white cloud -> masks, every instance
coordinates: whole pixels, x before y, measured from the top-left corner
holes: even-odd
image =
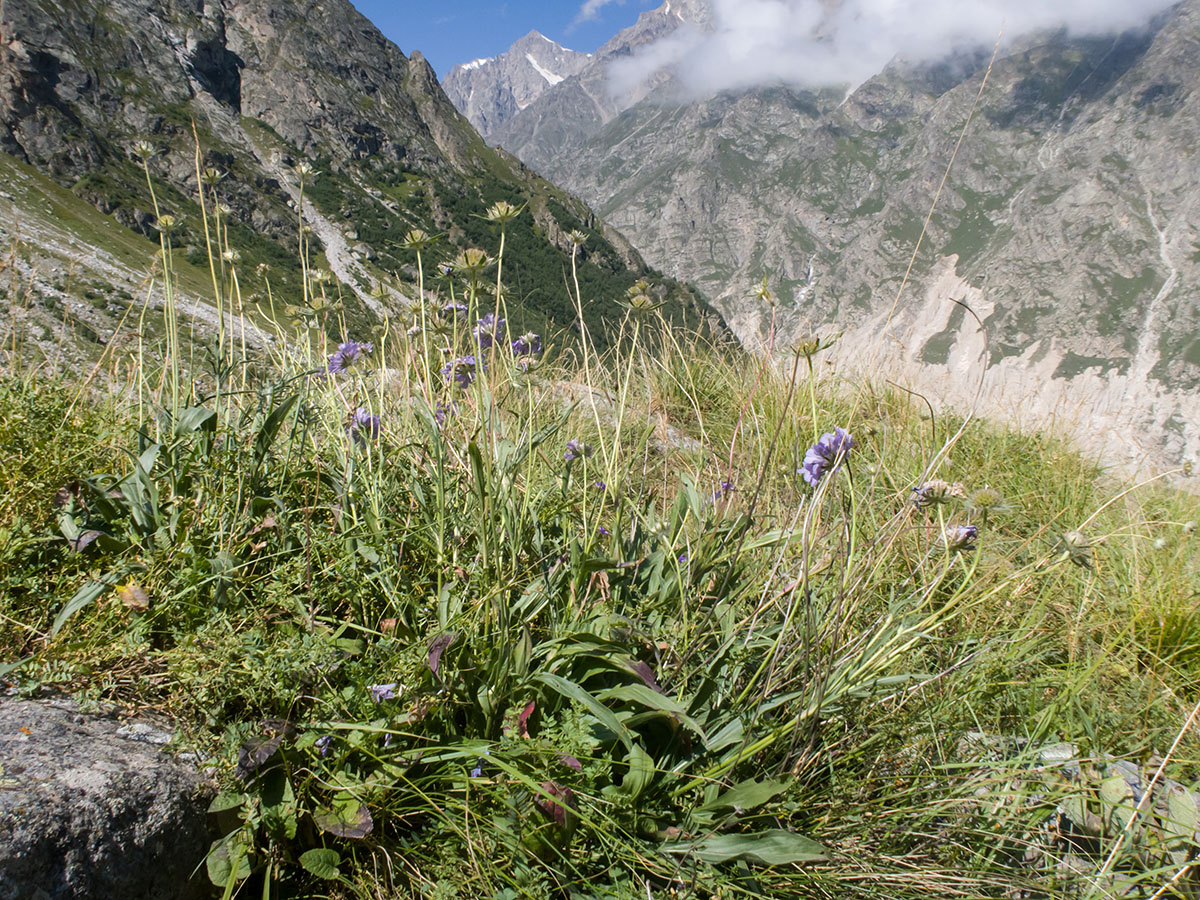
[[[585,21],[593,20],[597,18],[600,11],[605,7],[615,2],[620,5],[624,4],[625,0],[585,0],[578,12],[572,24],[577,25]]]
[[[1002,31],[1007,41],[1038,30],[1064,28],[1075,34],[1103,34],[1136,27],[1177,0],[709,0],[713,11],[712,31],[687,26],[615,63],[610,69],[614,91],[620,93],[659,70],[671,69],[689,90],[702,94],[769,83],[787,83],[811,86],[858,84],[898,57],[914,62],[936,60],[955,52],[980,47],[990,48]],[[612,0],[589,0],[585,5],[601,5]]]

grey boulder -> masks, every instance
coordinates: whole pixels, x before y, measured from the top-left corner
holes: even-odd
[[[148,722],[124,723],[111,716],[81,715],[69,706],[0,697],[0,900],[55,900],[199,898],[210,895],[202,864],[209,844],[205,810],[214,789],[194,764],[174,758],[162,749],[171,734]]]

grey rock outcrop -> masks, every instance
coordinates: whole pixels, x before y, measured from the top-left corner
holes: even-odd
[[[209,845],[205,811],[213,789],[194,764],[174,759],[161,748],[171,735],[148,722],[125,723],[107,716],[79,715],[68,707],[0,697],[0,900],[190,900],[211,895],[202,867]]]
[[[442,86],[451,101],[485,138],[490,138],[508,119],[534,102],[549,89],[586,68],[592,55],[570,50],[536,31],[532,31],[498,56],[457,65],[443,79]]]

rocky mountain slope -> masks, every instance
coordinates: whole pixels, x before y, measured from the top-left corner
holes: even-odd
[[[777,312],[783,342],[813,331],[847,333],[830,357],[968,406],[980,391],[985,409],[1033,425],[1069,426],[1116,465],[1173,467],[1200,456],[1200,74],[1200,2],[1185,0],[1142,31],[1093,38],[1042,33],[1004,49],[975,108],[988,60],[982,53],[922,67],[895,64],[851,93],[775,86],[680,100],[669,72],[657,72],[639,86],[645,97],[604,94],[607,66],[682,21],[675,3],[664,4],[600,52],[588,70],[552,89],[506,123],[495,138],[545,174],[579,193],[635,242],[648,260],[706,290],[747,344],[764,341],[770,311],[747,298],[749,288],[766,274],[781,300]],[[904,291],[899,287],[960,133],[969,124]]]
[[[592,55],[567,49],[534,30],[513,44],[509,50],[496,57],[475,60],[455,66],[442,81],[442,86],[449,98],[484,138],[489,138],[514,114],[526,108],[550,88],[587,67]]]
[[[216,314],[203,300],[210,280],[205,230],[219,202],[250,319],[264,326],[300,301],[299,205],[317,257],[312,262],[330,275],[324,290],[340,295],[349,329],[368,334],[385,315],[403,317],[416,293],[415,255],[403,245],[409,228],[446,236],[425,258],[427,272],[470,245],[495,253],[500,232],[482,216],[489,205],[503,199],[528,209],[509,229],[507,269],[514,325],[539,329],[568,326],[574,318],[562,281],[573,228],[587,233],[581,276],[590,317],[602,337],[604,317],[621,311],[613,301],[649,270],[631,246],[579,201],[535,175],[511,156],[489,148],[448,100],[421,54],[404,55],[344,0],[272,2],[251,0],[25,0],[0,6],[0,163],[7,174],[0,239],[13,248],[8,295],[48,359],[63,321],[80,322],[101,346],[156,280],[148,276],[157,242],[158,216],[174,216],[181,280],[202,329]],[[685,288],[663,286],[675,311],[694,304]],[[147,149],[153,199],[135,146]],[[299,167],[315,170],[300,190]]]

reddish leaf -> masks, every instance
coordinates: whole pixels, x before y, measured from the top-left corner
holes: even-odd
[[[428,653],[428,665],[434,675],[437,676],[442,656],[444,652],[455,640],[457,635],[451,632],[445,632],[434,639],[430,646]]]
[[[531,716],[535,709],[535,701],[531,700],[520,714],[518,718],[518,728],[520,736],[524,738],[529,738],[528,723]]]
[[[238,757],[237,775],[243,781],[247,781],[260,772],[262,768],[278,750],[284,740],[284,735],[277,735],[269,739],[257,738],[249,740],[239,748]]]
[[[81,502],[83,495],[83,485],[78,481],[72,481],[56,491],[53,503],[54,508],[62,508],[72,501]]]
[[[549,794],[551,798],[539,797],[536,802],[539,809],[560,826],[565,828],[568,824],[568,812],[575,812],[577,808],[573,790],[557,782],[546,782],[541,785],[542,790]]]
[[[634,673],[638,675],[647,686],[659,693],[663,693],[657,681],[653,671],[647,663],[640,661],[633,661],[632,666]]]
[[[84,532],[73,538],[68,538],[68,544],[72,551],[76,553],[80,553],[93,543],[96,539],[103,535],[100,531],[90,530]]]

